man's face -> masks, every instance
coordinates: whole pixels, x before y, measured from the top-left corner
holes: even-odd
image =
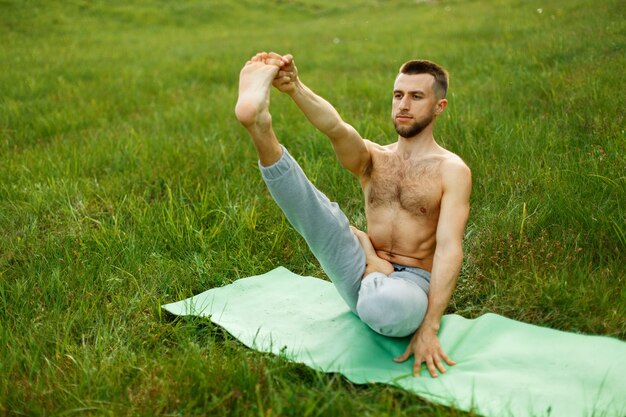
[[[429,74],[399,74],[394,84],[393,100],[392,105],[392,117],[396,131],[401,136],[405,138],[410,138],[416,136],[434,120],[438,101],[433,89],[434,77]]]

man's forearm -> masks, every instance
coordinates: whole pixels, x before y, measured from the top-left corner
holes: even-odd
[[[441,318],[447,307],[451,298],[452,293],[456,285],[457,280],[461,267],[463,256],[461,248],[453,248],[455,249],[443,250],[436,252],[431,277],[428,301],[428,308],[420,329],[438,332],[439,330]]]
[[[296,104],[302,111],[309,121],[319,130],[331,139],[335,139],[340,132],[343,123],[341,117],[332,105],[327,101],[316,94],[300,81],[298,79],[294,90],[289,94]]]
[[[330,139],[334,150],[341,164],[356,176],[361,176],[370,159],[369,151],[363,139],[353,127],[344,122],[333,106],[327,101],[313,92],[297,79],[294,89],[288,93],[310,122]]]

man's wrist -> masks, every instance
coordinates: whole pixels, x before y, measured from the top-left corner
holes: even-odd
[[[302,83],[299,79],[299,78],[294,81],[294,87],[292,90],[288,91],[289,96],[293,99],[295,99],[299,96],[304,94],[305,90],[305,87],[303,83]]]
[[[424,320],[420,326],[419,328],[420,332],[428,332],[436,334],[439,332],[440,327],[440,323],[441,322],[437,321]]]

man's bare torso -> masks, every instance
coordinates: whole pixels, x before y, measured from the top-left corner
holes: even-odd
[[[371,163],[360,180],[364,192],[366,217],[369,236],[378,256],[390,262],[408,266],[418,267],[431,271],[436,244],[436,233],[443,190],[441,178],[441,170],[446,160],[459,157],[440,147],[432,152],[421,156],[403,155],[397,151],[397,144],[382,146],[367,141],[371,156]]]

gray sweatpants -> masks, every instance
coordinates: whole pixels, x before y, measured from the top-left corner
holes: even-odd
[[[375,271],[362,279],[366,266],[364,253],[356,237],[349,228],[349,221],[336,203],[331,201],[310,182],[300,167],[284,147],[281,159],[271,166],[264,167],[259,164],[263,178],[271,194],[291,224],[304,238],[312,252],[351,310],[374,331],[387,336],[402,337],[412,334],[421,324],[427,308],[430,273],[424,269],[394,265],[395,272],[388,276]]]

